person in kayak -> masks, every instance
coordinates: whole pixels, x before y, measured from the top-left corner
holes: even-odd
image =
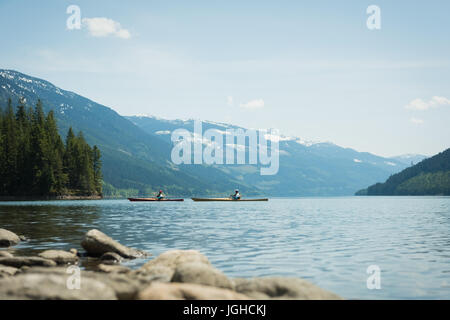
[[[157,196],[155,197],[159,200],[161,200],[165,198],[165,195],[164,195],[162,190],[159,190],[159,192]]]
[[[231,195],[231,198],[234,200],[240,200],[241,196],[238,189],[237,190],[236,188],[235,193],[234,195]]]

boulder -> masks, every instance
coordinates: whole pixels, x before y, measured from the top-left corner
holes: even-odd
[[[208,264],[196,262],[191,262],[189,263],[184,263],[177,266],[173,275],[172,282],[190,283],[194,283],[204,285],[229,289],[233,289],[233,282],[226,277],[222,272]]]
[[[20,241],[20,240],[19,236],[12,232],[5,229],[1,229],[0,227],[0,247],[9,247],[15,245],[17,245]]]
[[[305,280],[297,278],[281,277],[267,277],[265,278],[241,279],[234,279],[235,291],[239,292],[253,299],[281,299],[286,300],[290,299],[299,300],[340,300],[342,298],[335,294],[320,288]]]
[[[24,266],[43,266],[47,267],[56,266],[56,262],[52,260],[46,259],[39,257],[28,257],[15,256],[11,257],[6,257],[0,258],[0,265],[11,266],[11,267],[20,268]]]
[[[170,250],[161,254],[156,258],[150,261],[143,265],[140,269],[141,272],[151,273],[155,274],[158,272],[162,272],[171,278],[175,272],[176,268],[180,265],[186,263],[199,263],[204,264],[209,266],[211,265],[209,261],[206,256],[195,250]]]
[[[14,256],[10,253],[6,251],[0,251],[0,258],[6,257],[9,258]]]
[[[0,279],[0,300],[114,300],[116,297],[114,290],[103,282],[89,278],[81,278],[80,289],[71,289],[68,285],[68,275],[59,274],[33,273],[26,273],[11,277]]]
[[[94,280],[102,283],[109,288],[113,290],[117,299],[126,300],[134,299],[139,291],[148,286],[149,282],[145,281],[129,276],[126,274],[97,272],[91,271],[81,270],[80,273],[81,284],[83,285],[84,281]],[[56,267],[49,268],[37,267],[31,267],[23,271],[24,274],[56,275],[66,279],[74,273],[68,273],[67,267]]]
[[[97,266],[97,270],[101,272],[108,273],[127,273],[131,272],[131,269],[127,267],[118,265],[100,264]]]
[[[142,257],[149,254],[142,251],[130,248],[127,247],[119,243],[97,229],[93,229],[88,231],[85,236],[81,243],[82,247],[87,251],[89,255],[94,256],[100,256],[108,252],[113,252],[118,254],[122,257],[131,259],[135,258]]]
[[[100,260],[104,263],[110,263],[108,264],[118,263],[124,259],[118,254],[114,252],[105,252],[100,258]]]
[[[18,271],[19,273],[19,269],[17,268],[5,266],[0,265],[0,278],[15,275]]]
[[[196,284],[180,283],[165,283],[155,282],[137,294],[137,299],[142,300],[245,300],[249,298],[242,294],[226,289],[218,288]]]
[[[47,250],[38,254],[39,257],[46,259],[55,261],[58,264],[71,264],[75,263],[79,260],[78,259],[77,255],[67,251],[59,250]]]

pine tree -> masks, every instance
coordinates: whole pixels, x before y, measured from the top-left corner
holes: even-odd
[[[99,148],[95,145],[94,144],[93,151],[93,159],[94,179],[95,189],[97,193],[97,194],[101,195],[102,193],[102,179],[101,166],[102,168],[101,156]]]

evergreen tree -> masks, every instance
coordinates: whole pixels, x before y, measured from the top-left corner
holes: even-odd
[[[13,196],[38,196],[71,194],[84,195],[101,194],[101,169],[100,152],[97,147],[91,148],[80,131],[76,137],[71,127],[67,134],[66,143],[64,144],[59,134],[53,111],[45,115],[41,101],[38,101],[34,109],[26,109],[24,100],[20,100],[15,112],[10,98],[5,111],[0,107],[0,195]]]

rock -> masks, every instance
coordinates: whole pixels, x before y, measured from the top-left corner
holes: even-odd
[[[28,241],[29,239],[23,235],[19,235],[19,239],[22,241]]]
[[[71,252],[60,250],[46,250],[38,254],[39,257],[46,259],[55,261],[58,264],[72,264],[77,262],[78,261],[78,257]]]
[[[131,272],[131,269],[127,267],[123,266],[115,265],[99,264],[97,267],[98,270],[102,272],[109,273],[127,273]]]
[[[212,287],[195,284],[181,283],[165,283],[154,282],[150,286],[138,293],[137,299],[142,300],[245,300],[250,298],[242,294],[226,289]]]
[[[235,279],[235,290],[253,299],[281,299],[285,300],[289,299],[302,300],[340,300],[342,298],[335,294],[322,289],[303,279],[284,277],[267,277],[265,278],[241,279]]]
[[[114,252],[105,252],[100,258],[100,260],[104,263],[119,263],[121,260],[122,262],[122,257],[118,254]]]
[[[45,266],[47,267],[56,266],[56,262],[46,259],[39,257],[22,257],[18,256],[16,257],[12,256],[14,257],[8,257],[0,258],[0,265],[10,266],[13,267],[20,268],[24,266]]]
[[[149,285],[150,281],[146,279],[140,279],[129,274],[95,272],[91,271],[81,270],[80,276],[82,283],[86,279],[98,281],[104,284],[113,290],[117,298],[121,300],[128,300],[135,299],[137,293]],[[27,274],[58,275],[67,278],[72,274],[67,274],[67,268],[58,266],[49,268],[39,267],[32,267],[23,272]]]
[[[77,250],[77,249],[72,248],[68,251],[74,255],[79,256],[79,254]]]
[[[0,300],[90,300],[114,300],[116,297],[114,290],[103,282],[94,279],[81,277],[80,289],[70,289],[68,286],[68,275],[58,274],[51,274],[27,273],[11,277],[0,279]]]
[[[9,258],[14,256],[10,253],[6,251],[0,251],[0,258],[4,257],[8,257]]]
[[[17,268],[5,266],[1,266],[0,264],[0,278],[8,276],[10,276],[14,275],[19,272],[19,269]]]
[[[186,263],[200,263],[205,264],[209,266],[211,265],[209,261],[206,256],[195,250],[170,250],[161,254],[156,258],[148,262],[141,267],[139,271],[146,272],[150,272],[156,275],[155,268],[160,272],[162,271],[171,278],[175,272],[175,269],[180,265]]]
[[[142,257],[149,254],[142,251],[130,248],[127,247],[119,243],[100,231],[96,229],[92,229],[86,233],[85,237],[81,243],[82,247],[87,251],[89,255],[96,256],[100,256],[108,252],[114,252],[125,258],[135,258]]]
[[[20,242],[20,238],[14,233],[5,229],[1,229],[0,227],[0,247],[9,247],[15,245],[16,245]]]
[[[229,289],[233,289],[233,282],[228,279],[222,272],[215,268],[209,265],[204,263],[194,262],[184,263],[177,266],[173,275],[172,282],[193,283],[204,285]]]

